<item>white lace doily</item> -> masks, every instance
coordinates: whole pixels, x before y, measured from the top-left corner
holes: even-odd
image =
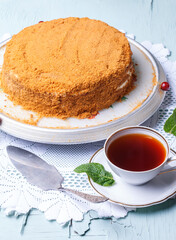
[[[30,209],[35,208],[44,212],[45,216],[48,220],[56,220],[58,223],[63,224],[72,219],[79,221],[83,219],[83,214],[92,209],[97,211],[99,217],[109,217],[113,216],[117,218],[125,216],[130,209],[125,208],[109,202],[94,204],[86,201],[71,194],[57,191],[43,191],[36,187],[29,184],[21,174],[17,172],[10,162],[5,151],[7,145],[12,145],[20,147],[30,151],[41,157],[50,164],[54,165],[61,173],[65,179],[63,186],[79,190],[91,194],[95,194],[94,190],[90,187],[86,174],[77,174],[72,171],[77,166],[83,163],[87,163],[94,152],[103,146],[103,141],[99,142],[79,145],[50,145],[30,142],[13,137],[1,131],[0,132],[0,207],[4,209],[7,214],[14,212],[18,214],[27,213]],[[176,62],[170,62],[167,58],[170,52],[161,44],[152,44],[147,41],[142,43],[160,62],[163,67],[172,89],[168,91],[164,100],[159,110],[149,119],[143,125],[154,128],[164,135],[173,149],[175,144],[173,136],[164,132],[163,127],[165,121],[172,112],[175,107],[176,103]]]

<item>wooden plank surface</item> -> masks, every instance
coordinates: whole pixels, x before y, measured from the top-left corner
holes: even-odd
[[[176,53],[175,49],[176,41],[176,1],[174,0],[88,0],[19,0],[0,0],[0,36],[7,32],[14,34],[18,32],[25,27],[36,23],[41,20],[45,21],[61,17],[77,16],[82,17],[86,16],[88,17],[102,20],[119,29],[123,29],[130,33],[136,34],[136,40],[140,42],[148,39],[154,43],[162,43],[172,51],[171,59],[176,60]],[[135,212],[130,212],[126,218],[117,220],[113,218],[111,219],[98,219],[95,213],[91,212],[85,216],[85,220],[81,223],[72,222],[71,225],[60,226],[55,222],[49,222],[45,219],[43,214],[36,210],[32,211],[28,219],[27,224],[22,234],[20,233],[24,220],[23,216],[17,218],[13,217],[6,217],[2,209],[0,213],[0,240],[9,240],[13,239],[18,240],[27,240],[31,239],[36,240],[76,239],[97,240],[104,239],[106,240],[125,239],[129,240],[134,239],[151,240],[164,239],[176,240],[176,204],[175,200],[170,200],[165,203],[149,208],[139,209]],[[78,235],[78,233],[84,235],[84,237]]]

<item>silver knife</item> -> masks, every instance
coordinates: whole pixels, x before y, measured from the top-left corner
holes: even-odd
[[[55,167],[47,163],[42,159],[36,155],[30,152],[20,148],[12,146],[7,146],[6,150],[9,157],[12,163],[16,168],[27,180],[30,184],[35,185],[43,190],[47,191],[48,190],[58,190],[70,192],[74,194],[91,202],[96,203],[104,202],[108,200],[108,198],[104,197],[87,194],[71,189],[61,187],[64,180],[64,178],[63,177]]]

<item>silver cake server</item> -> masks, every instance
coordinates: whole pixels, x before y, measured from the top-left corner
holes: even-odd
[[[20,148],[12,146],[7,146],[6,150],[7,150],[8,155],[12,163],[16,168],[25,177],[30,184],[35,185],[43,190],[59,190],[73,193],[74,194],[91,202],[96,203],[104,202],[108,200],[108,198],[104,197],[87,194],[71,189],[61,187],[64,180],[64,178],[63,177],[54,166],[50,165],[47,163],[42,159],[36,155],[30,152]]]

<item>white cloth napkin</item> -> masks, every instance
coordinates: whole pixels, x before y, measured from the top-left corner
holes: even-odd
[[[99,217],[109,217],[113,216],[117,218],[126,216],[127,212],[132,209],[123,207],[109,202],[94,204],[86,201],[73,195],[57,191],[43,191],[36,187],[29,184],[21,174],[16,171],[7,158],[5,149],[7,145],[12,145],[20,147],[30,151],[40,156],[47,162],[56,166],[64,177],[65,179],[64,186],[92,194],[96,194],[89,184],[85,174],[80,175],[73,172],[73,169],[77,166],[83,163],[87,163],[90,158],[96,150],[103,146],[103,141],[99,142],[79,145],[50,145],[30,142],[13,137],[1,131],[0,132],[0,207],[4,209],[7,214],[14,212],[17,214],[27,213],[30,209],[35,208],[44,212],[45,216],[48,220],[55,220],[62,225],[71,219],[79,221],[83,220],[84,213],[92,209],[97,211]],[[163,132],[163,124],[175,107],[176,103],[176,62],[172,62],[167,59],[170,51],[161,44],[153,44],[148,41],[141,43],[159,60],[163,67],[171,86],[172,90],[168,92],[166,97],[160,109],[150,119],[145,122],[145,125],[154,128],[163,134],[168,140],[170,144],[174,141],[174,137]],[[11,35],[7,34],[0,38],[1,43]]]

